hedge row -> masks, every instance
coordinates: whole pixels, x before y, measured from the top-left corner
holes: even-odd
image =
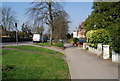
[[[100,43],[106,44],[110,44],[110,37],[108,31],[104,29],[100,29],[96,30],[91,30],[86,33],[87,40],[88,44],[92,47],[97,48],[97,44]]]

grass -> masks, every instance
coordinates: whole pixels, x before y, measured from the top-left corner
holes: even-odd
[[[64,49],[64,46],[62,42],[58,43],[59,44],[53,43],[53,45],[50,45],[49,42],[44,42],[46,43],[35,43],[35,45],[43,46],[54,47],[58,47],[62,49]]]
[[[2,55],[0,55],[0,67],[2,64]],[[0,49],[0,54],[2,54],[2,49]],[[1,66],[0,68],[1,69]],[[1,74],[1,71],[0,72]]]
[[[63,54],[60,52],[55,51],[45,48],[32,46],[23,45],[21,46],[5,46],[5,48],[13,48],[27,51],[31,51],[44,53],[53,54]]]
[[[49,47],[53,46],[48,43],[50,42],[45,42],[43,43],[35,43],[35,45],[43,46],[47,46]]]
[[[50,55],[42,54],[38,54],[25,52],[21,51],[11,50],[3,49],[2,52],[3,53],[2,57],[3,69],[2,68],[3,72],[2,77],[4,79],[68,79],[68,68],[66,63],[61,57],[57,57],[49,54],[48,51],[46,51],[47,49],[45,49],[39,50],[42,49],[37,47],[37,49],[35,50],[35,47],[25,46],[19,46],[17,49],[19,48],[20,49],[28,50],[32,49],[32,51],[39,51],[37,50],[41,51],[45,50],[44,51]],[[54,52],[50,50],[48,48],[49,52],[51,51],[51,53],[57,54],[58,52]],[[12,48],[14,47],[12,46],[11,46]],[[26,48],[28,47],[28,49]]]

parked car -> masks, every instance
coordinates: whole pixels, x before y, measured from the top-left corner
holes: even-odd
[[[34,34],[33,37],[33,43],[38,43],[43,42],[47,42],[47,38],[46,38],[42,36],[39,35],[41,34]]]
[[[80,39],[76,42],[77,46],[78,44],[83,45],[84,42],[86,42],[86,39]]]

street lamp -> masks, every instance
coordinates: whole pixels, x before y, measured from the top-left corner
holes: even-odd
[[[17,31],[18,33],[17,27],[17,23],[15,23],[16,31],[16,44],[18,47],[18,36]]]

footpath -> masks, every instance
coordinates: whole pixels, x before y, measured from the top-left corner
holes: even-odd
[[[71,79],[118,79],[118,65],[119,64],[113,63],[109,60],[104,60],[100,57],[96,55],[90,53],[86,51],[82,50],[82,48],[75,47],[71,47],[73,46],[69,44],[65,44],[66,50],[65,48],[65,53],[67,61],[68,64],[71,77]]]

